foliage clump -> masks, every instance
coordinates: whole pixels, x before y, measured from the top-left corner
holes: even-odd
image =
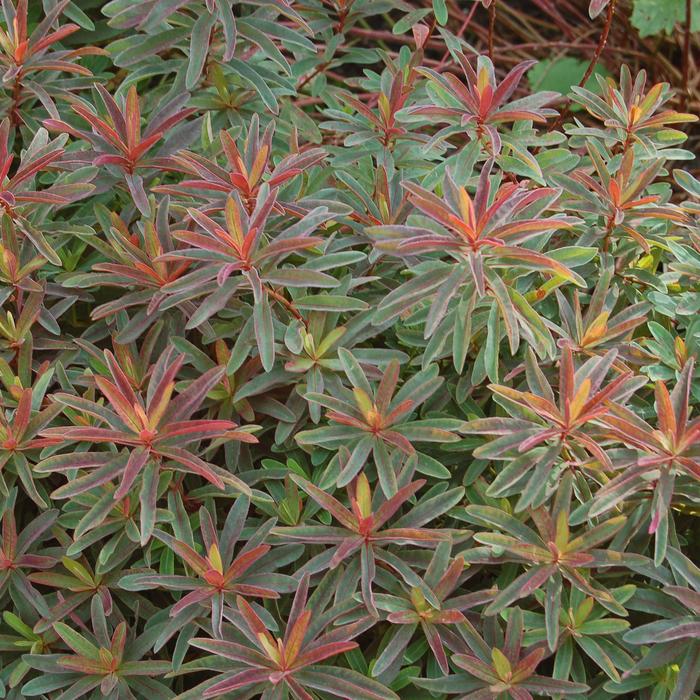
[[[691,72],[696,18],[671,4],[656,16],[652,0],[575,2],[344,0],[43,0],[0,0],[0,302],[0,698],[238,700],[523,700],[546,697],[692,700],[700,677],[700,510],[700,183],[693,168],[698,100]],[[682,70],[631,64],[655,26]]]

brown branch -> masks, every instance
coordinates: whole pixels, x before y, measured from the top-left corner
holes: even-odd
[[[297,91],[301,91],[311,80],[317,76],[327,68],[330,62],[323,62],[316,67],[313,71],[300,81],[297,87]]]
[[[469,25],[477,8],[477,3],[474,3],[471,10],[463,21],[456,35],[459,38],[461,38]],[[447,65],[450,58],[450,52],[448,48],[443,55],[436,69],[439,71]]]
[[[580,87],[584,87],[593,73],[607,42],[614,16],[616,4],[617,0],[611,0],[607,7],[607,12],[605,24],[593,56],[583,76],[578,85]],[[550,127],[548,131],[552,131],[558,128],[563,122],[568,115],[572,100],[569,98],[556,121]]]
[[[22,120],[19,109],[22,98],[22,90],[23,88],[22,81],[24,74],[23,69],[20,69],[15,77],[12,90],[12,100],[10,110],[9,112],[10,122],[14,127],[16,136],[18,137]]]
[[[691,58],[691,33],[692,11],[692,0],[686,0],[685,27],[682,73],[682,83],[683,91],[681,99],[681,109],[685,110],[690,96],[689,85],[689,78]]]
[[[281,294],[269,287],[264,287],[265,291],[271,298],[285,306],[291,315],[302,323],[308,330],[308,322],[302,315],[293,303]]]
[[[609,217],[604,236],[602,249],[605,253],[609,252],[611,241],[612,233],[615,227],[615,218],[614,214]]]

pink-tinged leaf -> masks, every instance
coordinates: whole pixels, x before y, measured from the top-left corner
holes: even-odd
[[[61,499],[72,498],[82,493],[85,493],[97,487],[110,482],[118,478],[123,472],[127,459],[126,455],[121,454],[113,458],[103,466],[90,472],[84,476],[80,476],[71,480],[51,493],[51,497],[55,499]],[[106,453],[105,456],[112,457],[112,453]]]
[[[227,582],[237,579],[250,568],[250,567],[270,550],[270,545],[259,545],[259,546],[237,556],[233,563],[225,573],[224,577]]]
[[[526,572],[522,574],[498,594],[491,604],[483,611],[487,615],[493,615],[504,609],[517,600],[521,598],[526,597],[539,588],[557,571],[557,566],[534,566]]]
[[[514,679],[521,680],[528,678],[532,675],[539,664],[545,655],[546,651],[543,647],[539,647],[526,654],[518,663],[513,673]]]
[[[134,173],[124,172],[124,179],[127,185],[130,194],[139,211],[145,216],[150,216],[150,206],[148,198],[144,188],[143,179],[140,175]]]
[[[30,178],[35,174],[45,169],[50,164],[62,156],[65,149],[59,148],[45,154],[39,158],[24,165],[20,168],[10,180],[9,187],[13,187]]]
[[[16,439],[21,442],[30,420],[32,405],[32,390],[29,388],[22,390],[18,401],[18,405],[15,414],[12,428]]]
[[[415,544],[419,545],[425,542],[435,542],[448,541],[452,538],[449,532],[429,529],[401,528],[385,529],[374,537],[378,541],[390,542],[398,544]]]
[[[34,43],[30,42],[31,50],[35,55],[39,53],[44,49],[53,44],[60,41],[81,29],[78,24],[67,24],[62,26],[55,31],[45,36]]]
[[[158,439],[168,439],[180,437],[185,437],[193,435],[197,438],[197,436],[221,437],[238,427],[237,424],[227,420],[206,420],[191,420],[168,424],[159,433]]]
[[[252,641],[264,652],[265,648],[260,643],[258,639],[258,635],[263,635],[272,643],[274,643],[263,622],[250,605],[240,596],[236,596],[236,602],[238,609],[246,623],[253,637]]]
[[[126,146],[122,141],[120,135],[108,124],[98,116],[81,105],[73,105],[74,111],[92,126],[95,131],[108,141],[118,150],[128,156]],[[57,122],[57,124],[63,125],[63,122]],[[48,120],[53,123],[54,120]]]
[[[589,16],[593,19],[597,17],[608,5],[612,0],[591,0],[589,6]]]
[[[437,661],[440,668],[444,675],[449,674],[449,666],[446,654],[438,629],[435,625],[425,622],[423,622],[422,626],[429,645]]]
[[[121,482],[114,495],[115,500],[120,500],[126,496],[141,471],[150,458],[150,454],[147,449],[139,448],[131,452],[127,462]]]
[[[296,660],[299,667],[308,666],[357,648],[359,645],[353,641],[344,641],[340,642],[335,642],[323,645],[323,646],[303,654]]]
[[[452,657],[453,662],[460,668],[466,671],[477,678],[490,684],[496,684],[499,680],[492,667],[487,665],[474,656],[463,654],[457,654]]]
[[[265,246],[254,258],[254,262],[258,264],[264,260],[272,257],[285,256],[293,252],[309,249],[319,245],[323,243],[323,239],[318,237],[312,237],[299,237],[276,240]]]
[[[693,611],[697,614],[700,614],[700,593],[689,588],[683,588],[679,586],[668,586],[664,587],[664,593],[672,596],[681,602],[689,609]]]
[[[295,621],[289,630],[285,640],[285,652],[288,662],[292,664],[297,663],[301,665],[305,665],[303,661],[297,658],[302,650],[303,644],[312,616],[312,610],[306,609]]]
[[[379,529],[397,512],[400,507],[425,485],[426,479],[419,479],[407,485],[398,490],[397,493],[379,506],[373,516],[375,529]]]
[[[211,466],[196,456],[183,449],[175,447],[170,447],[166,448],[160,447],[157,453],[177,463],[182,469],[199,475],[220,489],[224,489],[224,483]]]
[[[162,423],[171,422],[177,422],[187,418],[195,411],[199,408],[208,393],[221,379],[224,373],[224,368],[220,367],[216,367],[206,372],[188,385],[188,387],[172,400],[163,415]]]
[[[197,574],[202,575],[209,570],[209,563],[191,547],[185,543],[177,539],[166,533],[156,530],[154,533],[156,537],[162,541],[188,564]]]
[[[101,676],[105,675],[105,666],[102,661],[90,659],[83,656],[60,656],[57,660],[57,664],[64,669],[82,674],[89,674]]]
[[[170,616],[174,617],[184,610],[193,605],[201,603],[215,595],[216,591],[214,588],[204,586],[190,592],[181,598],[170,610]]]
[[[387,615],[387,620],[393,624],[407,625],[408,624],[416,624],[420,621],[420,617],[415,610],[402,610],[400,611],[392,612]]]
[[[522,682],[522,687],[535,693],[547,697],[551,697],[559,695],[578,695],[587,693],[590,689],[586,684],[569,681],[559,680],[537,675],[535,675]]]
[[[267,670],[251,669],[236,673],[226,680],[216,683],[204,691],[202,698],[216,698],[238,689],[247,687],[266,680],[272,671]]]
[[[306,669],[295,674],[296,679],[306,687],[326,692],[340,698],[352,698],[352,700],[398,700],[398,695],[378,682],[368,678],[353,670],[335,666],[327,670],[322,667],[315,669]]]
[[[111,406],[129,428],[138,433],[143,427],[134,408],[135,401],[130,401],[120,390],[117,386],[102,376],[95,376],[95,382],[102,393],[108,400]]]
[[[96,442],[114,442],[118,444],[131,445],[135,446],[138,442],[133,434],[126,433],[106,428],[89,428],[72,427],[60,428],[46,428],[41,434],[47,437],[59,437],[66,440]]]
[[[140,122],[141,118],[137,92],[134,84],[129,89],[127,94],[125,114],[126,126],[126,140],[129,151],[133,151],[140,142]]]

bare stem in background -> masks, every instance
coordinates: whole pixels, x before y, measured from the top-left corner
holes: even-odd
[[[681,97],[681,109],[685,110],[687,106],[689,98],[689,81],[690,65],[692,57],[691,48],[691,35],[692,13],[692,0],[686,0],[685,25],[684,45],[683,49],[682,82],[683,91]]]
[[[581,80],[578,85],[581,87],[585,86],[593,73],[602,53],[605,48],[613,21],[616,3],[617,0],[612,0],[607,7],[605,24],[593,56]],[[572,99],[568,99],[565,104],[559,116],[552,125],[548,131],[552,131],[559,128],[568,114]]]

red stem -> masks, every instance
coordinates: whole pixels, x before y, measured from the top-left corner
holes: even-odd
[[[286,307],[293,317],[301,322],[308,330],[308,322],[302,315],[292,302],[287,299],[281,294],[269,287],[265,287],[266,293],[272,298]]]
[[[494,40],[496,16],[496,10],[497,0],[493,0],[489,8],[489,16],[488,39],[488,53],[489,57],[493,62],[494,56]]]
[[[596,49],[583,77],[579,83],[579,87],[584,87],[593,73],[607,42],[613,20],[617,0],[611,0],[607,7],[607,14],[605,24],[597,45]],[[557,120],[550,126],[549,131],[553,131],[561,125],[568,114],[572,101],[568,99]]]
[[[471,21],[474,14],[477,8],[477,3],[474,3],[470,11],[463,21],[461,26],[457,33],[456,37],[460,37],[463,35]],[[446,50],[439,63],[434,70],[438,71],[445,67],[449,61],[450,55],[449,50]]]
[[[21,123],[21,118],[19,112],[19,106],[21,99],[22,86],[21,82],[23,75],[22,69],[20,69],[15,78],[12,91],[12,102],[10,110],[10,121],[17,130]]]

